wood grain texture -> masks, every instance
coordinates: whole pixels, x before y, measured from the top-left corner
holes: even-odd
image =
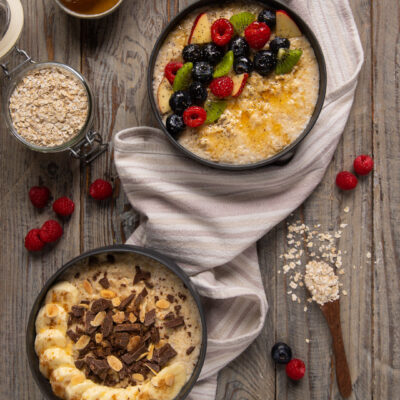
[[[304,290],[300,304],[292,302],[286,294],[289,282],[286,276],[277,272],[283,266],[279,255],[286,251],[287,222],[300,220],[309,225],[321,224],[324,230],[336,230],[342,222],[349,224],[339,243],[347,273],[341,279],[349,295],[341,298],[343,338],[353,382],[352,399],[398,399],[400,391],[400,311],[399,264],[400,232],[397,225],[400,220],[400,163],[399,159],[400,101],[399,85],[400,65],[400,6],[398,0],[350,0],[359,29],[365,53],[365,63],[361,73],[353,109],[341,141],[324,179],[309,199],[284,222],[279,225],[258,242],[259,257],[270,310],[263,332],[244,354],[220,372],[217,400],[330,400],[341,398],[336,385],[334,361],[329,330],[320,309],[314,305],[303,311],[307,295]],[[0,294],[1,314],[0,341],[2,352],[0,367],[0,399],[35,400],[43,399],[30,376],[24,350],[25,328],[31,305],[46,279],[65,262],[83,251],[102,245],[124,242],[137,224],[137,217],[121,189],[110,152],[88,167],[82,167],[66,154],[47,156],[29,151],[16,142],[0,123],[1,209],[1,271]],[[109,139],[120,129],[139,124],[154,124],[148,100],[145,81],[147,64],[153,43],[168,19],[195,0],[126,0],[120,10],[106,19],[95,21],[79,21],[64,14],[49,0],[23,0],[26,21],[20,45],[37,60],[53,59],[68,63],[83,73],[90,82],[96,99],[95,128]],[[52,215],[50,207],[38,213],[30,204],[27,193],[31,186],[40,183],[49,186],[54,197],[67,195],[75,200],[76,210],[72,218],[64,223],[65,236],[55,248],[37,256],[30,255],[23,249],[23,237],[29,229],[39,226]],[[332,186],[337,171],[350,168],[352,158],[361,153],[373,154],[376,165],[374,174],[362,179],[356,191],[345,195]],[[295,356],[304,360],[307,366],[306,377],[299,383],[289,382],[282,368],[274,366],[269,355],[271,347],[278,339],[290,343]],[[112,202],[100,204],[88,199],[88,185],[99,176],[113,180],[116,188]],[[347,215],[343,210],[346,205],[351,209]]]

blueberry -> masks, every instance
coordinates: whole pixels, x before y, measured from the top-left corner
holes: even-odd
[[[280,342],[278,342],[273,346],[271,351],[271,355],[275,363],[282,364],[287,364],[292,358],[292,353],[291,349],[287,344]]]
[[[277,63],[277,59],[275,54],[268,50],[262,50],[258,52],[257,52],[254,57],[254,70],[260,74],[260,75],[265,76],[267,75],[275,69]]]
[[[166,127],[168,131],[171,135],[175,137],[185,129],[185,125],[182,117],[178,115],[174,114],[172,114],[167,118],[166,123]]]
[[[206,61],[213,65],[216,65],[222,58],[224,54],[223,49],[212,42],[211,42],[204,45],[202,51],[202,60]]]
[[[249,59],[243,56],[241,57],[235,58],[234,63],[234,70],[236,74],[251,73],[253,69],[253,62]]]
[[[202,58],[202,49],[200,45],[198,44],[190,44],[186,46],[185,46],[182,53],[184,61],[187,62],[191,62],[193,63],[201,60]]]
[[[213,79],[213,68],[211,64],[207,62],[202,61],[194,64],[192,72],[192,77],[194,81],[198,81],[204,84],[209,84]]]
[[[275,11],[264,9],[258,16],[258,21],[266,23],[269,27],[271,29],[273,29],[275,27],[276,23],[276,15]]]
[[[248,57],[250,49],[250,48],[245,38],[241,37],[237,37],[233,38],[229,44],[229,50],[232,50],[235,57],[242,57],[240,56]]]
[[[181,90],[174,92],[170,98],[169,103],[172,110],[178,115],[182,115],[183,113],[188,107],[192,105],[192,101],[190,96],[188,92],[186,91]]]
[[[194,81],[190,86],[189,89],[190,96],[194,103],[198,105],[200,105],[206,101],[208,93],[207,94],[207,89],[199,82]]]
[[[290,45],[290,41],[286,38],[276,37],[270,42],[269,47],[269,48],[273,53],[277,54],[280,48],[284,48],[289,49]]]

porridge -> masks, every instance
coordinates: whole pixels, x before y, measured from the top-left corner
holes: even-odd
[[[37,315],[35,349],[40,361],[40,372],[49,379],[54,393],[61,398],[69,400],[170,400],[174,399],[191,376],[198,360],[202,338],[200,317],[196,303],[188,290],[180,279],[166,268],[155,261],[144,256],[115,254],[102,257],[91,257],[88,262],[73,267],[63,281],[56,284],[48,291],[44,305]]]
[[[234,2],[229,5],[218,6],[205,10],[198,15],[190,15],[171,32],[163,44],[156,60],[153,79],[154,83],[153,89],[159,110],[167,129],[185,148],[204,159],[226,164],[250,164],[267,159],[281,151],[298,137],[306,127],[313,113],[319,92],[319,69],[314,52],[309,42],[286,12],[265,10],[257,3]]]

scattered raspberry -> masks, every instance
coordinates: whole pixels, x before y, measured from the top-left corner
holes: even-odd
[[[108,198],[112,196],[113,190],[111,184],[107,181],[101,179],[97,179],[90,185],[89,192],[90,196],[94,199],[99,200],[103,200]]]
[[[271,31],[267,24],[263,22],[252,22],[245,30],[245,37],[250,47],[254,49],[259,49],[263,48],[268,41],[271,35]]]
[[[224,46],[229,43],[233,36],[234,30],[233,26],[230,21],[224,18],[222,18],[215,21],[212,25],[211,30],[211,34],[213,42],[219,46]]]
[[[207,113],[206,112],[202,107],[196,106],[191,106],[184,111],[183,118],[184,122],[187,126],[195,128],[201,126],[205,121],[207,117]]]
[[[58,215],[63,216],[68,216],[72,214],[75,206],[73,201],[67,197],[62,197],[58,199],[53,203],[53,209]]]
[[[210,85],[210,89],[212,93],[216,96],[220,98],[224,98],[230,96],[233,90],[234,85],[233,80],[229,77],[225,76],[223,77],[217,78],[212,81]]]
[[[50,191],[47,187],[43,186],[41,187],[37,186],[33,186],[29,191],[29,197],[32,203],[36,208],[40,209],[45,207],[48,202],[50,195]]]
[[[300,380],[304,376],[306,368],[304,363],[302,360],[298,359],[292,359],[286,366],[286,373],[288,377],[294,380]]]
[[[41,239],[40,236],[40,230],[38,229],[31,229],[27,234],[25,238],[25,248],[30,251],[38,251],[42,250],[45,244]]]
[[[354,189],[357,185],[358,181],[355,175],[347,171],[342,171],[337,174],[336,179],[336,184],[340,189],[345,190],[350,190]]]
[[[49,243],[57,241],[63,234],[63,230],[61,226],[57,221],[53,220],[47,220],[42,226],[40,230],[39,236],[41,240],[45,243]]]
[[[173,84],[177,71],[181,68],[182,68],[183,64],[179,62],[170,62],[166,65],[164,73],[166,78],[167,78],[171,85]]]
[[[367,175],[373,169],[374,163],[373,159],[370,156],[366,155],[359,155],[354,161],[354,168],[355,172],[359,175]]]

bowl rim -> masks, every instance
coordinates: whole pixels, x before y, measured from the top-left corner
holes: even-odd
[[[54,0],[59,7],[65,12],[70,15],[81,19],[98,19],[109,15],[115,11],[123,2],[125,0],[120,0],[113,6],[109,9],[103,12],[104,13],[92,14],[84,14],[76,12],[72,10],[67,7],[59,0]]]
[[[31,373],[42,394],[46,399],[53,400],[61,400],[53,392],[49,380],[42,375],[39,369],[39,361],[34,348],[36,333],[35,324],[37,315],[42,305],[48,291],[60,278],[65,272],[76,264],[90,257],[103,254],[116,253],[135,254],[144,256],[152,259],[161,264],[177,276],[187,287],[195,301],[198,309],[202,326],[202,341],[199,356],[196,365],[190,378],[174,400],[184,400],[188,395],[197,381],[203,366],[206,354],[207,346],[207,330],[205,314],[199,294],[187,274],[171,259],[165,256],[154,249],[131,245],[122,244],[116,245],[104,246],[83,253],[67,262],[52,275],[46,282],[40,291],[35,300],[31,309],[26,329],[26,339],[25,344],[28,361]]]
[[[319,69],[319,89],[318,98],[312,115],[307,125],[300,135],[280,152],[264,160],[249,164],[234,164],[220,163],[205,159],[188,150],[176,140],[172,136],[167,130],[164,124],[156,102],[153,86],[153,77],[155,65],[160,48],[171,31],[187,16],[198,9],[215,5],[215,0],[199,0],[180,11],[165,27],[158,38],[154,46],[150,57],[148,69],[147,84],[148,93],[151,106],[153,112],[159,125],[171,143],[188,157],[206,166],[221,170],[236,171],[242,171],[254,169],[270,165],[278,165],[279,161],[290,159],[293,154],[294,150],[300,143],[310,132],[318,119],[325,100],[327,84],[327,72],[325,58],[320,45],[315,35],[309,25],[296,13],[286,5],[274,0],[250,0],[253,2],[276,10],[281,9],[287,12],[294,20],[304,35],[310,43],[314,51]],[[234,2],[236,0],[221,0],[218,5]]]

